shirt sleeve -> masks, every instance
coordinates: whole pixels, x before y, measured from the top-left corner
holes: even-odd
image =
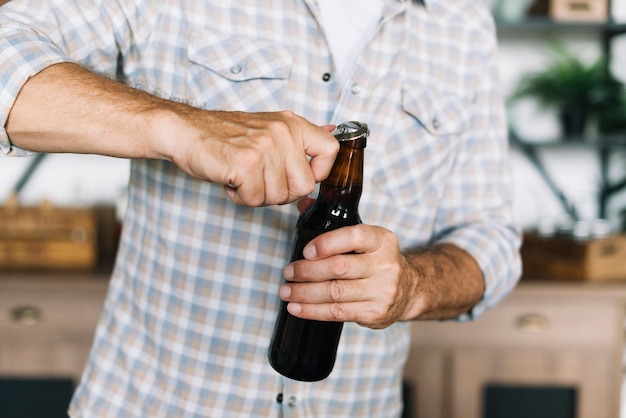
[[[11,143],[6,130],[8,115],[21,89],[28,79],[49,66],[63,62],[78,63],[98,73],[115,77],[119,56],[131,49],[136,42],[141,42],[149,36],[151,19],[157,3],[143,4],[142,0],[116,0],[105,2],[101,0],[86,1],[74,0],[14,0],[0,7],[0,150],[7,155],[28,155],[28,151],[19,149]]]
[[[521,232],[513,219],[513,202],[512,177],[508,152],[507,127],[504,104],[499,88],[496,54],[497,45],[493,23],[490,17],[485,16],[483,23],[489,30],[483,28],[479,32],[484,41],[475,43],[477,50],[473,58],[477,81],[474,99],[468,106],[468,127],[453,170],[450,174],[437,216],[435,228],[438,233],[435,241],[455,244],[469,253],[475,259],[482,271],[485,283],[484,296],[471,312],[462,316],[460,320],[471,320],[502,300],[516,285],[521,273],[521,262],[519,251],[521,240]]]

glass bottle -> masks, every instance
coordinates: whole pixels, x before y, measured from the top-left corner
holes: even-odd
[[[314,204],[301,214],[296,224],[296,232],[291,261],[303,259],[302,250],[308,242],[322,233],[342,227],[361,223],[358,206],[362,191],[364,150],[369,133],[368,124],[352,121],[340,124],[333,132],[340,144],[340,149],[329,175],[320,185],[319,194]],[[334,365],[343,323],[300,319],[287,312],[287,303],[282,300],[268,354],[270,363],[275,370],[289,378],[302,381],[318,381],[328,377]]]

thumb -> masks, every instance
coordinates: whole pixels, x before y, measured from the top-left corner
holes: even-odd
[[[314,135],[307,135],[304,140],[304,145],[305,153],[311,157],[310,166],[316,182],[320,182],[328,176],[333,165],[339,149],[339,143],[331,133],[334,129],[334,125],[325,125]]]

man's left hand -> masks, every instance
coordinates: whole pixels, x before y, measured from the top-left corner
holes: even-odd
[[[301,318],[327,321],[356,322],[364,326],[377,329],[386,328],[398,320],[409,319],[407,315],[415,298],[417,283],[417,275],[410,273],[410,265],[400,250],[396,236],[390,231],[381,227],[360,224],[341,228],[318,236],[306,245],[303,252],[306,259],[290,263],[284,270],[284,277],[290,282],[282,286],[279,291],[281,298],[289,303],[288,309],[291,314]]]

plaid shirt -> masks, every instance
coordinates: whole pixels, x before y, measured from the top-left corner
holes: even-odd
[[[14,99],[27,78],[55,62],[72,61],[153,92],[210,109],[265,111],[290,109],[319,125],[357,119],[369,123],[371,134],[366,152],[365,181],[360,210],[364,223],[384,226],[396,233],[403,249],[445,241],[457,244],[474,256],[482,269],[486,284],[484,299],[462,320],[479,314],[502,299],[515,284],[519,273],[518,232],[512,224],[511,190],[504,111],[497,85],[494,26],[486,6],[471,0],[387,1],[380,24],[347,82],[339,86],[332,77],[326,82],[322,75],[333,72],[333,62],[317,19],[319,13],[315,0],[272,1],[148,0],[16,0],[3,7],[0,19],[0,126],[4,125]],[[409,342],[409,323],[398,323],[382,331],[345,324],[335,369],[328,379],[315,383],[294,382],[279,375],[268,365],[267,351],[279,303],[277,292],[290,252],[297,212],[294,205],[259,208],[236,207],[225,196],[222,186],[196,181],[165,161],[132,161],[128,206],[118,258],[89,361],[70,408],[74,417],[396,417],[401,413],[400,384]],[[2,128],[0,144],[4,153],[18,155],[26,152],[13,146]]]

